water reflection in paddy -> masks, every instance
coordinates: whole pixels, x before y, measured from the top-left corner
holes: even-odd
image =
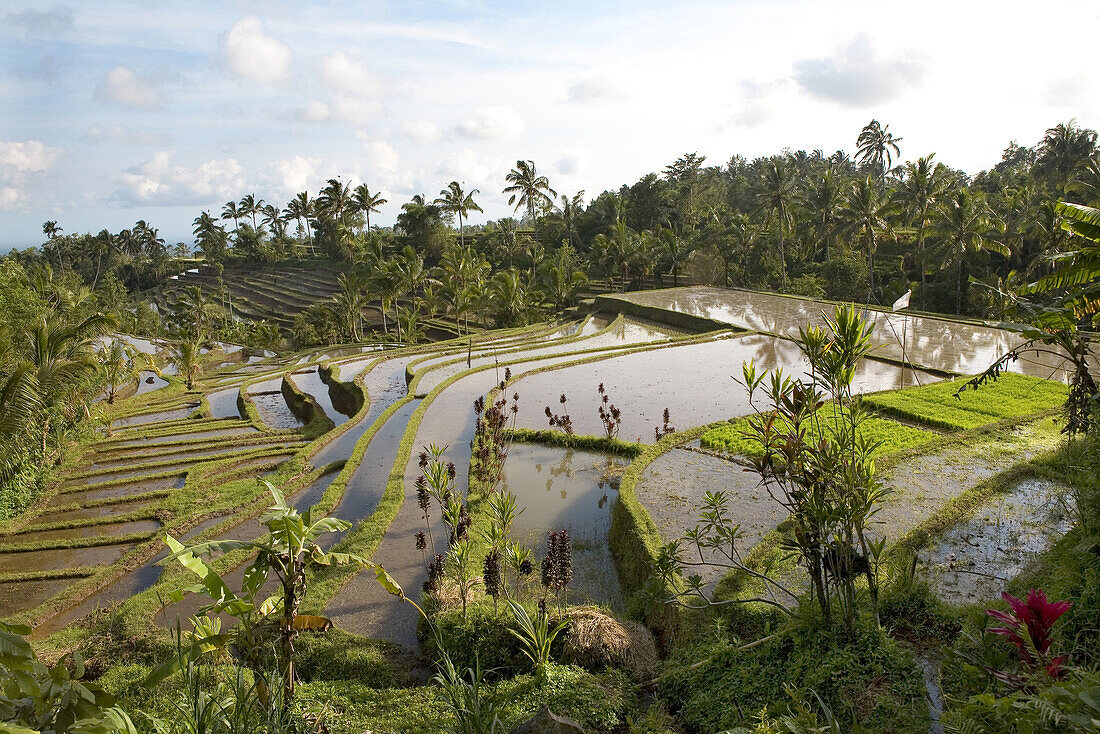
[[[621,439],[653,442],[655,428],[661,426],[663,409],[669,407],[673,426],[684,428],[751,413],[747,391],[732,378],[742,376],[742,363],[753,359],[759,369],[782,367],[787,374],[805,375],[808,365],[795,345],[790,341],[764,335],[751,335],[643,351],[524,377],[511,388],[520,393],[519,425],[532,428],[547,428],[543,409],[547,406],[560,413],[559,395],[566,394],[568,411],[578,434],[601,434],[604,428],[598,414],[598,385],[604,382],[613,404],[622,410]],[[853,388],[859,393],[930,383],[938,379],[929,374],[867,359],[858,368]]]
[[[206,398],[210,408],[210,417],[215,418],[241,418],[238,402],[239,387],[232,387],[206,394]]]
[[[983,370],[1002,354],[1023,341],[1018,335],[996,328],[933,317],[867,310],[867,318],[875,323],[873,339],[879,346],[877,354],[894,359],[902,359],[903,353],[911,363],[945,371],[974,374]],[[628,294],[618,297],[635,303],[717,320],[743,328],[796,337],[799,328],[808,324],[823,325],[822,311],[831,312],[833,305],[819,301],[739,290],[708,287],[691,287]],[[1027,360],[1013,364],[1012,370],[1048,378],[1058,365],[1049,357],[1039,358],[1029,355]]]
[[[313,397],[323,411],[333,422],[335,426],[340,426],[348,420],[354,412],[349,413],[342,410],[334,402],[330,386],[321,377],[316,367],[306,372],[293,373],[290,377],[294,384],[300,391]]]
[[[525,509],[516,519],[513,538],[534,550],[536,560],[545,555],[548,531],[567,529],[572,539],[574,579],[570,587],[571,600],[597,602],[620,607],[622,602],[608,542],[611,506],[617,499],[617,483],[609,477],[617,474],[628,460],[594,452],[530,444],[513,444],[509,451],[502,486],[517,496],[518,505]]]

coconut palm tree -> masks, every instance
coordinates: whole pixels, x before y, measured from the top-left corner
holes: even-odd
[[[336,312],[344,321],[351,334],[352,340],[357,342],[361,339],[362,327],[362,314],[365,303],[366,279],[365,275],[361,273],[341,273],[338,277],[337,282],[339,289],[333,298],[337,307]]]
[[[1008,257],[1009,250],[996,239],[1005,229],[1004,223],[993,214],[984,198],[971,192],[967,189],[959,188],[939,206],[939,218],[931,225],[930,232],[940,243],[937,255],[940,259],[942,270],[954,265],[956,272],[956,313],[961,313],[962,287],[962,274],[964,262],[968,255],[991,251]]]
[[[916,225],[918,257],[921,271],[921,303],[923,308],[926,297],[926,275],[927,267],[925,245],[925,236],[931,212],[949,186],[946,167],[939,163],[933,163],[934,153],[920,158],[915,162],[907,162],[902,169],[902,183],[897,192],[900,202],[908,209],[908,221],[911,226]]]
[[[396,309],[401,287],[398,274],[392,261],[381,261],[367,277],[367,287],[370,293],[374,294],[380,300],[383,320],[384,333],[388,335],[387,311],[392,305]],[[400,340],[400,323],[398,336]]]
[[[889,130],[889,125],[883,126],[873,118],[861,131],[857,139],[857,153],[856,157],[862,164],[869,165],[877,175],[881,183],[885,184],[885,174],[890,169],[894,156],[900,157],[900,149],[898,145],[904,138],[894,136]]]
[[[260,212],[264,203],[262,199],[257,199],[254,194],[250,194],[243,197],[240,201],[238,206],[243,216],[249,216],[252,220],[252,224],[254,229],[258,228],[256,216]]]
[[[440,195],[433,203],[440,205],[441,210],[457,216],[459,225],[459,243],[464,245],[463,230],[463,222],[469,211],[483,212],[482,208],[474,201],[474,195],[480,192],[475,188],[468,193],[464,192],[458,181],[452,181],[445,189],[441,190]]]
[[[513,269],[497,271],[489,282],[488,291],[499,326],[511,326],[524,324],[529,304],[529,294],[517,270]]]
[[[234,224],[234,234],[237,235],[239,231],[239,219],[247,215],[241,211],[236,202],[230,201],[225,204],[222,211],[221,218],[224,221],[232,220]]]
[[[207,211],[203,211],[193,222],[194,227],[193,231],[197,249],[208,259],[212,261],[220,261],[225,255],[227,240],[225,231]]]
[[[786,236],[792,223],[791,207],[796,198],[797,171],[783,156],[774,156],[764,165],[760,189],[757,195],[757,201],[766,213],[769,220],[775,220],[778,224],[779,232],[780,255],[782,267],[781,272],[782,286],[785,290],[787,283],[787,270],[785,246]]]
[[[1060,190],[1064,195],[1074,172],[1079,164],[1086,160],[1096,151],[1097,135],[1095,131],[1079,127],[1073,119],[1067,123],[1059,124],[1047,130],[1043,139],[1039,144],[1036,165],[1040,171],[1052,174]]]
[[[832,165],[828,165],[809,180],[804,190],[799,193],[797,197],[800,208],[807,218],[806,223],[809,233],[809,239],[814,243],[812,256],[816,257],[818,247],[822,249],[824,261],[830,258],[830,246],[835,236],[838,226],[838,218],[843,198],[840,181]]]
[[[352,204],[353,200],[349,185],[337,179],[329,179],[326,186],[322,189],[319,201],[320,209],[337,221],[342,219],[345,212]]]
[[[313,243],[310,220],[315,214],[315,203],[308,192],[298,192],[298,194],[288,202],[285,212],[287,217],[296,219],[299,225],[304,227],[307,235],[307,239],[312,255],[316,255]]]
[[[74,416],[78,410],[76,404],[87,380],[98,370],[93,346],[96,340],[103,335],[113,322],[103,314],[95,314],[75,323],[70,322],[55,312],[47,314],[27,334],[30,346],[26,359],[12,374],[3,393],[23,396],[24,405],[29,404],[39,419],[41,459],[46,457],[47,440],[59,417]]]
[[[106,386],[108,404],[113,404],[119,389],[138,380],[145,371],[153,370],[154,366],[151,356],[141,353],[121,340],[113,338],[96,350],[97,366]]]
[[[176,368],[177,374],[183,377],[187,390],[193,389],[195,381],[202,371],[202,366],[200,361],[201,351],[201,337],[197,337],[180,340],[174,343],[169,347],[168,363]]]
[[[402,293],[412,294],[412,310],[419,311],[420,290],[426,285],[434,281],[430,273],[424,266],[424,258],[410,246],[406,246],[402,251],[393,261],[393,272],[399,283],[399,288]]]
[[[188,333],[195,335],[207,332],[223,315],[221,308],[218,303],[210,298],[199,286],[192,285],[185,287],[179,291],[174,305],[176,315],[185,326]]]
[[[366,230],[369,234],[371,228],[369,218],[371,213],[379,213],[380,207],[389,201],[378,192],[371,193],[366,183],[364,183],[357,186],[354,192],[352,199],[353,203],[357,210],[364,214],[366,223]]]
[[[504,188],[503,193],[510,194],[509,205],[514,205],[517,212],[520,207],[526,207],[528,217],[534,225],[537,211],[541,208],[553,205],[553,198],[558,194],[550,187],[548,179],[544,176],[538,175],[533,161],[517,160],[516,166],[506,176],[506,180],[510,185]]]
[[[874,256],[877,250],[879,239],[887,233],[889,226],[889,217],[893,210],[891,201],[877,186],[871,175],[853,182],[840,213],[845,234],[853,240],[860,242],[867,254],[869,269],[869,298],[874,296]]]
[[[569,244],[576,247],[580,244],[580,238],[577,229],[577,219],[584,209],[584,191],[583,189],[570,198],[563,194],[561,196],[560,213]]]

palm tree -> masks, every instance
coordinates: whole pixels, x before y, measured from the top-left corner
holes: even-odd
[[[112,338],[108,343],[100,347],[96,353],[98,368],[107,386],[107,404],[113,404],[119,389],[138,380],[143,372],[153,369],[152,357],[142,354],[121,340]]]
[[[939,207],[940,217],[931,227],[931,233],[940,240],[939,256],[941,260],[941,270],[954,265],[956,269],[956,313],[961,313],[962,285],[962,273],[964,261],[968,254],[992,251],[1007,256],[1009,250],[993,237],[1004,231],[1004,224],[990,210],[984,198],[975,195],[965,188],[959,188]]]
[[[315,212],[315,203],[308,192],[298,192],[298,194],[288,202],[286,209],[286,215],[297,220],[299,225],[304,227],[307,234],[307,241],[310,247],[311,252],[315,257],[316,253],[313,244],[310,222],[310,218],[314,216]]]
[[[194,227],[193,232],[198,250],[209,260],[218,261],[224,257],[226,246],[226,232],[207,211],[203,211],[193,222]]]
[[[575,247],[580,244],[580,240],[576,225],[578,216],[583,212],[584,206],[584,190],[581,190],[570,199],[564,194],[561,195],[561,202],[560,211],[563,224],[564,224],[569,244]]]
[[[401,286],[393,261],[381,261],[371,272],[367,279],[368,290],[379,298],[383,320],[384,333],[388,335],[387,310],[392,306],[396,309]],[[400,340],[400,330],[398,336]]]
[[[357,186],[353,195],[353,204],[358,210],[364,214],[366,222],[366,230],[369,234],[371,228],[369,218],[372,212],[377,213],[380,211],[380,207],[389,201],[378,192],[371,193],[367,185],[364,183]]]
[[[58,226],[58,222],[54,220],[47,220],[42,226],[43,233],[50,240],[54,239],[60,236],[64,229]]]
[[[179,341],[172,344],[169,350],[168,363],[176,368],[178,374],[183,377],[187,390],[193,389],[195,380],[202,372],[200,357],[201,353],[200,336]]]
[[[364,292],[366,288],[366,277],[361,273],[341,273],[338,277],[337,282],[340,290],[332,297],[337,306],[337,313],[342,317],[351,333],[352,341],[359,342],[361,333],[362,313],[365,304]]]
[[[320,208],[334,219],[338,220],[342,219],[344,212],[352,205],[352,196],[349,184],[344,183],[337,179],[329,179],[326,186],[322,190],[319,200]]]
[[[830,245],[835,235],[838,224],[838,217],[842,201],[840,182],[832,165],[828,165],[810,180],[806,188],[798,197],[799,204],[808,217],[808,225],[811,235],[811,240],[822,247],[823,259],[827,261],[830,256]],[[816,257],[818,247],[813,246],[813,256]]]
[[[592,249],[603,272],[611,280],[617,274],[621,277],[620,292],[625,292],[627,280],[635,254],[639,247],[640,236],[620,221],[613,228],[610,235],[599,234],[594,239]]]
[[[207,297],[206,293],[198,286],[192,285],[184,287],[178,294],[175,305],[175,311],[180,320],[185,323],[188,333],[196,335],[206,332],[222,315],[221,307],[213,300]]]
[[[410,246],[406,246],[393,262],[393,271],[399,283],[400,292],[411,294],[412,298],[412,310],[419,311],[420,290],[426,285],[433,281],[429,271],[425,269],[423,257]]]
[[[521,325],[525,318],[529,304],[528,299],[529,295],[518,273],[515,269],[497,271],[490,281],[488,290],[499,326],[508,326]]]
[[[845,231],[852,238],[861,241],[867,253],[869,269],[869,297],[873,297],[874,289],[874,256],[877,249],[878,239],[887,231],[888,225],[887,217],[891,210],[891,204],[888,198],[882,194],[869,174],[866,178],[856,180],[848,193],[845,204],[841,211],[841,217],[845,224]]]
[[[70,323],[56,313],[49,313],[27,333],[30,347],[26,360],[12,373],[4,390],[5,395],[22,395],[25,402],[39,418],[41,431],[40,458],[46,458],[47,440],[60,410],[62,415],[75,413],[75,400],[89,377],[96,372],[97,364],[93,348],[96,339],[103,335],[111,324],[111,319],[98,313],[76,323]]]
[[[530,160],[517,160],[516,167],[506,175],[506,181],[510,184],[502,192],[506,194],[510,194],[509,205],[515,205],[516,211],[521,207],[526,207],[528,217],[533,225],[535,223],[536,213],[539,208],[553,205],[553,197],[558,195],[550,186],[547,178],[537,174],[535,164]]]
[[[263,200],[257,200],[254,194],[250,194],[243,197],[239,202],[239,206],[242,216],[250,216],[252,220],[253,228],[256,229],[258,228],[256,217],[264,203]]]
[[[463,231],[463,222],[469,211],[483,212],[482,208],[474,201],[474,195],[480,192],[475,188],[468,193],[464,192],[458,181],[452,181],[445,189],[441,190],[440,195],[433,203],[440,205],[441,210],[457,216],[459,224],[459,244],[464,244]]]
[[[787,283],[787,268],[785,256],[785,235],[792,222],[791,209],[796,193],[797,171],[781,156],[773,156],[764,167],[760,190],[757,195],[757,200],[766,212],[769,219],[775,218],[778,222],[780,248],[782,286],[785,290]]]
[[[869,165],[876,173],[881,183],[885,184],[885,175],[891,164],[894,156],[900,157],[900,149],[898,145],[904,138],[894,136],[889,130],[889,125],[883,126],[873,118],[861,131],[857,139],[857,159],[863,164]]]
[[[1079,166],[1076,177],[1066,187],[1067,191],[1078,194],[1091,204],[1100,204],[1100,154],[1094,154],[1087,159]]]
[[[907,162],[903,168],[902,183],[898,191],[899,200],[907,207],[909,214],[909,224],[916,224],[918,256],[921,272],[921,303],[923,308],[926,298],[926,275],[927,267],[925,247],[925,236],[931,210],[946,191],[949,184],[946,167],[938,163],[933,164],[934,153],[920,158],[915,162]]]
[[[270,227],[273,236],[277,239],[281,238],[285,233],[285,221],[282,215],[282,211],[276,204],[264,204],[259,207],[259,211],[262,213],[263,217],[262,223]]]
[[[672,275],[674,288],[678,285],[678,274],[692,251],[688,243],[674,233],[672,229],[663,226],[654,233],[657,241],[657,245],[662,253],[662,258],[668,265],[668,273]]]
[[[223,208],[221,218],[224,221],[232,220],[234,224],[234,233],[236,236],[239,232],[239,219],[247,214],[241,211],[236,202],[230,200]]]
[[[1053,174],[1061,192],[1065,194],[1069,182],[1077,166],[1095,152],[1097,141],[1097,132],[1077,126],[1075,120],[1071,120],[1067,123],[1059,124],[1047,130],[1043,139],[1039,145],[1037,164],[1039,170]]]

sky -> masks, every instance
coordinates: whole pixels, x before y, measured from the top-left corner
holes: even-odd
[[[56,219],[65,232],[119,230],[144,218],[170,243],[191,240],[192,221],[204,208],[218,214],[225,202],[249,193],[282,205],[299,190],[317,191],[329,177],[367,184],[390,200],[371,224],[389,225],[412,194],[434,197],[453,179],[479,191],[473,223],[510,215],[503,179],[518,159],[530,159],[560,193],[586,192],[586,199],[660,169],[688,151],[707,156],[707,165],[722,165],[735,153],[751,158],[788,149],[854,150],[859,129],[874,117],[900,137],[903,161],[934,152],[940,161],[972,173],[993,166],[1010,140],[1033,145],[1047,128],[1070,119],[1100,129],[1100,78],[1094,72],[1100,5],[1093,0],[1052,3],[971,0],[867,1],[586,2],[297,0],[23,2],[7,0],[0,7],[0,249],[41,244],[41,223]]]

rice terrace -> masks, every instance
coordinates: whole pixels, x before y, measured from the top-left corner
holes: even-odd
[[[790,76],[741,81],[743,113],[705,133],[680,117],[659,115],[670,136],[595,64],[561,91],[487,92],[471,79],[541,79],[514,39],[565,52],[562,19],[534,9],[379,7],[380,17],[339,17],[324,3],[247,12],[198,3],[193,16],[165,7],[137,14],[122,0],[97,7],[5,10],[9,100],[19,124],[0,123],[0,223],[12,245],[0,268],[0,733],[359,734],[578,732],[597,734],[809,734],[813,732],[1100,732],[1100,146],[1087,105],[1070,121],[1036,128],[1024,99],[1008,102],[998,128],[964,132],[968,153],[906,99],[919,97],[917,76],[937,74],[931,57],[865,32],[821,59],[785,47]],[[778,39],[748,4],[706,10],[691,4],[627,16],[598,5],[583,12],[647,38],[662,24],[684,56],[657,75],[701,90],[683,65],[708,49],[743,59],[714,33],[726,24]],[[637,119],[631,133],[606,138],[557,127],[555,110]],[[413,79],[429,86],[433,103],[461,92],[487,101],[452,121],[430,122]],[[129,31],[147,27],[164,49],[132,49],[90,34],[114,17]],[[753,119],[788,104],[809,131],[772,139]],[[49,111],[71,96],[75,120],[46,123],[31,113],[32,88]],[[190,30],[199,16],[222,29],[206,51],[168,29]],[[84,95],[62,91],[76,65],[98,76]],[[698,137],[698,150],[658,165],[653,153]],[[134,167],[117,168],[132,145],[158,151]],[[184,164],[201,137],[222,158]],[[1034,136],[1034,144],[985,140],[1001,129]],[[644,63],[612,33],[607,53]],[[680,37],[684,18],[698,20],[695,43]],[[856,19],[852,3],[828,2],[839,17]],[[503,31],[494,42],[471,39],[473,29]],[[429,84],[420,63],[431,57],[440,76]],[[816,9],[791,22],[809,32]],[[749,134],[741,156],[730,130]],[[1037,27],[1054,21],[1027,9]]]

